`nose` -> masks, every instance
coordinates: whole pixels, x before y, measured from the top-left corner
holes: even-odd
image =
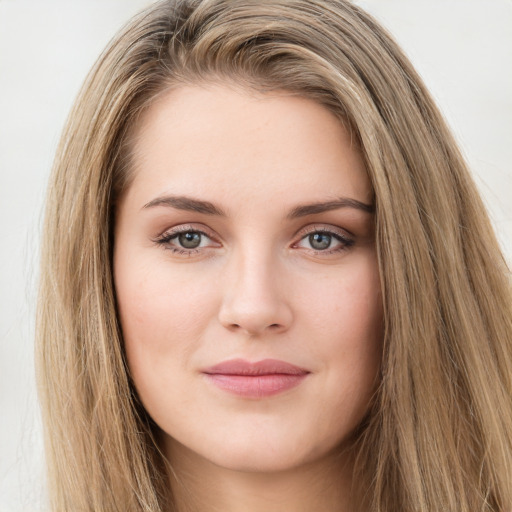
[[[230,331],[244,333],[251,336],[261,335],[265,333],[278,333],[286,331],[292,323],[292,311],[287,300],[287,290],[282,278],[278,281],[276,277],[280,272],[270,257],[265,258],[261,255],[245,256],[240,255],[225,275],[224,293],[218,317],[221,324]]]

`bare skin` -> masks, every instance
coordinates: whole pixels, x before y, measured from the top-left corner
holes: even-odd
[[[180,505],[179,512],[220,512],[226,510],[232,512],[279,512],[291,510],[295,512],[338,511],[353,511],[350,474],[351,458],[334,452],[331,457],[287,471],[269,473],[263,472],[247,472],[225,469],[198,458],[195,453],[173,443],[168,452],[172,460],[180,460],[178,478],[172,477],[171,482],[174,495]]]
[[[115,232],[114,275],[128,364],[141,401],[161,430],[163,448],[175,471],[170,483],[181,511],[210,512],[302,511],[347,512],[355,509],[350,493],[352,464],[349,447],[351,436],[365,415],[376,386],[381,354],[382,308],[372,212],[372,192],[361,155],[343,126],[333,114],[311,100],[291,96],[284,91],[263,96],[228,85],[184,86],[169,92],[152,105],[135,129],[133,181],[119,204]],[[213,376],[210,368],[235,360],[250,364],[270,360],[299,368],[299,376]]]

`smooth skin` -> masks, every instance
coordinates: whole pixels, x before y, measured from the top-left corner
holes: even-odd
[[[161,430],[163,448],[175,471],[170,482],[181,510],[237,512],[274,511],[352,511],[350,438],[364,417],[378,383],[382,338],[382,303],[375,245],[371,186],[357,145],[337,117],[316,102],[282,91],[263,95],[225,83],[205,86],[181,86],[165,93],[148,109],[133,132],[133,180],[118,205],[115,235],[114,265],[115,283],[128,366],[142,403]],[[308,375],[298,386],[269,397],[249,398],[226,392],[205,379],[204,369],[237,357],[251,362],[275,358],[308,370]]]

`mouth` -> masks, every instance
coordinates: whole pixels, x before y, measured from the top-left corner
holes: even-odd
[[[227,392],[241,397],[258,399],[273,396],[298,386],[310,373],[309,371],[286,362],[273,359],[267,359],[256,362],[251,362],[240,359],[225,361],[202,371],[208,381],[217,387]]]

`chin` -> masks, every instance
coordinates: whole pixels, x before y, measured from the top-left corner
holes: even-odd
[[[211,461],[215,465],[232,471],[250,473],[271,473],[284,472],[298,467],[307,462],[295,454],[285,454],[281,452],[265,452],[264,450],[248,449],[243,452],[234,453],[224,452],[219,456],[215,456]]]
[[[243,438],[239,439],[227,439],[223,442],[213,443],[203,451],[203,456],[216,466],[237,472],[258,473],[271,473],[284,472],[308,465],[330,456],[335,450],[329,442],[318,446],[312,445],[311,442],[291,439],[290,436],[277,436],[273,437],[268,434]]]

